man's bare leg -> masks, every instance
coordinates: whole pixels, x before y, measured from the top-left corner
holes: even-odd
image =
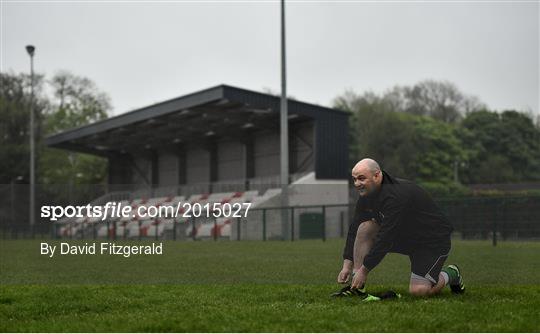
[[[437,284],[433,285],[432,282],[425,278],[420,277],[420,278],[411,277],[409,289],[410,294],[416,296],[431,296],[439,293],[446,285],[445,279],[444,279],[442,274],[439,274],[439,278]]]

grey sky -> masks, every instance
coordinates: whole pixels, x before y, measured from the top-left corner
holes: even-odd
[[[1,0],[1,71],[29,71],[29,60],[24,49],[25,44],[34,44],[36,48],[35,71],[51,75],[62,69],[90,78],[111,97],[116,114],[223,83],[260,91],[265,87],[280,92],[279,35],[279,2],[93,2],[26,2]],[[288,93],[303,101],[330,105],[333,98],[348,88],[360,92],[371,90],[380,93],[397,84],[410,85],[424,79],[448,80],[454,83],[465,93],[477,96],[492,109],[539,110],[539,2],[337,2],[288,2],[287,10]]]

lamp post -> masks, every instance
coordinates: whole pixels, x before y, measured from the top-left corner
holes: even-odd
[[[32,238],[34,234],[35,214],[35,151],[34,134],[35,130],[34,121],[34,65],[33,61],[35,49],[34,45],[27,45],[26,50],[30,57],[31,69],[31,86],[30,113],[30,205],[29,209],[30,219],[30,226]]]
[[[288,122],[287,98],[286,85],[286,58],[285,9],[285,0],[281,0],[281,86],[280,121],[280,129],[281,135],[280,140],[281,162],[280,166],[281,200],[282,212],[281,216],[282,224],[282,231],[283,239],[287,241],[288,225],[288,213],[285,207],[289,205],[288,196],[289,171]]]

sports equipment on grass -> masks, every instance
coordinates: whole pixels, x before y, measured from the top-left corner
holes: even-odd
[[[457,277],[457,284],[450,284],[451,291],[456,294],[460,294],[465,292],[465,286],[463,281],[463,277],[460,270],[458,266],[454,264],[447,266],[447,270],[452,270],[456,273]]]
[[[350,285],[347,285],[337,292],[331,294],[331,297],[350,297],[355,296],[364,297],[367,295],[365,289],[365,287],[361,289],[356,288],[352,289]]]
[[[392,290],[389,290],[383,293],[374,295],[368,294],[367,297],[362,300],[364,302],[379,301],[391,299],[397,299],[401,298],[401,295]]]

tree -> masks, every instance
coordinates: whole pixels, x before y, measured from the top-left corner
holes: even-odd
[[[46,127],[47,134],[52,134],[56,132],[71,128],[77,127],[103,119],[107,117],[107,112],[111,109],[110,98],[104,93],[99,91],[96,86],[90,79],[76,76],[66,71],[61,71],[56,74],[50,82],[53,93],[51,100],[52,106],[48,115]]]
[[[111,106],[109,97],[104,93],[99,91],[94,83],[89,79],[77,76],[65,71],[56,74],[50,82],[53,94],[51,98],[51,106],[46,116],[45,123],[45,129],[48,136],[57,132],[91,123],[106,118]],[[51,184],[73,183],[78,184],[94,184],[104,182],[106,174],[106,159],[90,155],[59,150],[43,147],[42,163],[44,167],[41,171],[41,179],[44,183]]]
[[[0,73],[0,118],[3,122],[0,122],[0,184],[5,184],[10,183],[19,177],[28,182],[29,178],[29,166],[30,162],[29,151],[30,108],[31,104],[30,89],[30,76],[23,74],[17,75],[13,73]],[[42,128],[38,125],[42,123],[43,111],[49,106],[46,98],[42,96],[44,79],[43,75],[36,75],[34,82],[34,91],[35,97],[33,103],[33,107],[35,118],[35,138],[38,143],[42,136]]]
[[[374,152],[366,149],[366,145],[373,136],[380,136],[381,131],[386,134],[391,133],[394,138],[400,138],[398,145],[408,154],[417,149],[405,148],[412,142],[408,141],[404,142],[405,132],[411,133],[418,130],[410,130],[411,125],[406,122],[407,117],[398,117],[387,113],[400,113],[418,116],[427,116],[446,123],[455,124],[468,113],[484,108],[484,104],[476,98],[462,93],[454,84],[444,81],[425,80],[412,86],[396,86],[382,95],[378,95],[372,92],[366,92],[360,95],[349,89],[341,95],[335,98],[333,102],[334,107],[351,113],[350,122],[350,163],[354,163],[361,152]],[[406,168],[401,164],[395,164],[396,170],[412,175],[416,175],[412,168]],[[474,155],[474,151],[464,146],[464,151],[460,153],[459,159],[467,160],[469,155]],[[468,135],[458,127],[452,131],[453,136]],[[374,125],[374,119],[378,122],[391,122],[383,127],[379,124]],[[376,131],[372,131],[374,126],[381,127]]]
[[[534,125],[533,120],[525,114],[514,111],[505,111],[501,114],[484,110],[468,114],[462,123],[463,128],[468,129],[470,136],[465,144],[476,144],[478,153],[471,160],[464,176],[469,183],[498,183],[535,181],[540,180],[540,129]]]
[[[363,113],[359,113],[358,124],[365,126],[359,133],[358,142],[358,154],[355,160],[357,161],[359,157],[371,157],[378,161],[383,165],[385,169],[397,175],[406,176],[414,179],[417,175],[411,162],[416,158],[418,152],[415,146],[414,138],[415,134],[414,116],[392,112],[385,112],[381,114],[372,113],[362,121],[362,115],[367,115]]]
[[[467,113],[485,108],[484,104],[477,98],[472,96],[468,96],[463,93],[452,83],[445,81],[424,80],[411,87],[407,86],[396,86],[385,94],[382,98],[392,105],[395,111],[410,113],[415,115],[430,116],[438,120],[449,123],[456,123]]]
[[[75,127],[106,118],[111,107],[107,95],[99,91],[93,82],[88,79],[79,77],[67,72],[61,72],[48,82],[43,75],[36,75],[34,107],[36,124],[36,161],[37,170],[36,179],[37,183],[54,184],[65,184],[72,180],[76,183],[99,183],[105,181],[106,169],[106,161],[101,158],[83,154],[73,153],[71,161],[69,152],[43,147],[43,137],[66,129]],[[10,183],[21,175],[28,181],[29,167],[29,148],[30,78],[26,74],[0,73],[0,120],[0,183]],[[54,94],[48,96],[43,93],[50,90]]]
[[[359,158],[369,156],[379,161],[385,169],[397,175],[423,182],[439,182],[447,184],[453,183],[454,167],[455,161],[466,159],[467,153],[462,147],[457,137],[458,129],[455,125],[442,122],[430,117],[416,115],[408,113],[399,112],[400,100],[382,98],[370,92],[360,95],[349,91],[333,100],[335,107],[351,113],[350,123],[351,147],[350,165],[354,164]]]
[[[349,165],[353,165],[357,161],[361,153],[367,153],[374,154],[374,149],[368,147],[371,142],[369,139],[372,135],[372,129],[378,125],[372,122],[384,122],[379,119],[386,114],[395,110],[388,102],[372,92],[367,92],[360,95],[351,90],[346,90],[344,94],[339,96],[334,99],[333,104],[334,108],[345,111],[351,114],[349,122]]]
[[[417,172],[417,179],[427,181],[436,181],[448,184],[452,182],[454,177],[454,165],[458,162],[466,159],[466,153],[456,135],[457,131],[456,127],[443,122],[437,121],[432,118],[426,117],[417,117],[415,120],[415,131],[414,146],[418,149],[418,153],[414,163],[414,168]]]

